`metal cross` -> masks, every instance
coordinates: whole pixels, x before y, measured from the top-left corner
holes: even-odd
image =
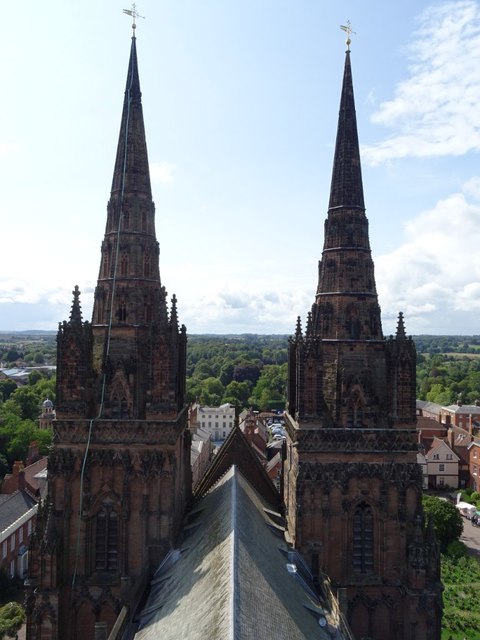
[[[136,24],[136,18],[144,18],[146,17],[142,16],[137,12],[135,3],[133,3],[131,9],[125,9],[124,8],[123,13],[128,15],[132,17],[132,28],[135,34]]]
[[[351,35],[357,33],[352,30],[352,29],[350,21],[348,20],[346,24],[347,25],[340,25],[340,28],[347,33],[347,41],[346,39],[347,50],[350,50],[351,39]]]

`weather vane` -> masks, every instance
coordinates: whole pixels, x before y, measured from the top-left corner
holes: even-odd
[[[340,25],[340,28],[347,33],[347,37],[346,42],[348,52],[350,49],[351,39],[351,35],[357,33],[352,30],[352,29],[350,21],[348,20],[346,24],[347,25]]]
[[[133,3],[131,9],[125,9],[124,8],[123,13],[128,15],[132,17],[132,25],[133,33],[135,33],[136,25],[136,19],[139,18],[144,18],[144,16],[142,16],[137,12],[135,3]]]

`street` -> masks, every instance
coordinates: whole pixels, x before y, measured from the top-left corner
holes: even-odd
[[[468,548],[470,554],[475,556],[480,557],[480,527],[474,526],[472,525],[471,521],[464,517],[463,520],[464,525],[464,529],[462,534],[460,540],[465,543]]]

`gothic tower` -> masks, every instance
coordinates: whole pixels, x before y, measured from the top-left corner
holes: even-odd
[[[315,574],[326,573],[335,587],[356,639],[433,640],[440,638],[441,594],[438,547],[424,529],[421,501],[422,475],[416,460],[415,347],[411,337],[406,337],[402,313],[399,318],[395,337],[383,338],[364,201],[349,49],[346,55],[329,205],[315,300],[303,331],[300,319],[289,346],[288,403],[286,419],[287,437],[284,464],[283,489],[289,530],[293,543],[309,560]]]
[[[59,325],[57,348],[56,420],[54,424],[54,447],[48,461],[48,502],[41,507],[31,553],[32,562],[27,595],[27,637],[31,640],[94,640],[103,629],[106,638],[123,606],[128,614],[143,592],[152,570],[173,544],[191,492],[190,441],[186,426],[185,387],[186,365],[186,329],[178,324],[175,295],[168,309],[167,296],[159,275],[159,247],[155,231],[155,211],[151,190],[134,32],[131,49],[118,145],[91,323],[82,319],[79,289],[75,287],[70,318]]]

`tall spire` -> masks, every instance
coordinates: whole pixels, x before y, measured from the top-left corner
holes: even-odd
[[[329,209],[340,207],[365,209],[363,191],[358,137],[350,57],[350,49],[346,53],[337,135],[330,196]]]
[[[112,193],[142,192],[151,197],[151,189],[146,141],[144,125],[136,46],[136,38],[132,35],[132,40],[121,123],[112,186]]]
[[[107,209],[108,212],[93,313],[93,324],[108,324],[117,321],[134,325],[157,322],[164,311],[165,302],[162,295],[159,268],[159,248],[155,231],[155,208],[152,198],[137,58],[136,39],[133,35],[132,40],[111,194]]]

